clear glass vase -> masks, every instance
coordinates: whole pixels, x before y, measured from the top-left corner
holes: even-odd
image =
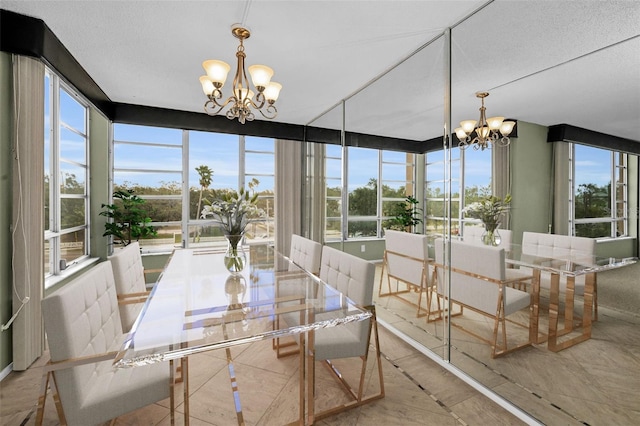
[[[224,257],[225,268],[230,272],[233,273],[241,272],[244,268],[246,263],[246,254],[243,249],[242,246],[244,235],[225,235],[227,242],[227,250]]]
[[[490,246],[498,246],[501,242],[501,237],[499,233],[497,228],[493,229],[488,229],[485,225],[485,229],[481,237],[483,244]]]

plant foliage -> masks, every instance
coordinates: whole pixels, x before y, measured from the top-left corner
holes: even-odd
[[[107,209],[99,213],[99,215],[112,219],[105,224],[105,231],[103,236],[114,236],[114,243],[126,245],[130,244],[133,240],[137,241],[141,238],[153,237],[157,236],[157,231],[150,225],[151,221],[146,212],[142,207],[145,202],[145,200],[135,195],[133,190],[118,190],[113,193],[114,204],[102,204],[102,208]]]

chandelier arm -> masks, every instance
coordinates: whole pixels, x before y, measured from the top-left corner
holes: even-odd
[[[259,110],[264,107],[266,100],[266,99],[263,92],[258,92],[258,93],[255,98],[255,102],[251,99],[251,104],[255,109]]]
[[[261,113],[261,115],[268,119],[274,119],[277,115],[278,112],[276,108],[273,104],[269,104],[269,105],[264,112],[262,108],[257,110]]]
[[[217,102],[216,98],[212,95],[210,95],[209,100],[205,103],[204,108],[205,112],[209,115],[216,115],[221,112],[223,108],[231,102],[235,100],[235,97],[231,96],[225,102],[221,104]]]

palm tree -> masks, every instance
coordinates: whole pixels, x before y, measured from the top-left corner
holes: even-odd
[[[213,170],[206,165],[200,165],[200,166],[195,168],[195,169],[199,175],[200,192],[198,202],[196,213],[196,219],[200,216],[203,193],[211,184],[212,180]],[[200,233],[200,228],[199,228],[196,236],[194,236],[194,242],[199,241]]]

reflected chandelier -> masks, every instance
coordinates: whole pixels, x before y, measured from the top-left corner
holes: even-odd
[[[270,81],[274,71],[265,65],[251,65],[248,70],[257,94],[254,100],[254,91],[250,89],[244,64],[245,57],[243,41],[250,37],[250,31],[237,24],[232,27],[232,34],[240,40],[236,55],[237,59],[237,67],[232,86],[232,95],[222,103],[219,102],[223,96],[221,89],[225,83],[230,67],[227,63],[217,60],[205,60],[202,65],[208,75],[199,77],[203,90],[208,99],[204,105],[205,112],[210,115],[218,115],[227,105],[231,105],[226,114],[227,118],[232,119],[237,118],[241,124],[255,119],[253,110],[259,111],[264,118],[271,119],[277,117],[277,110],[274,104],[283,85]]]
[[[475,96],[481,99],[480,117],[479,121],[473,120],[467,120],[460,122],[460,127],[454,129],[459,140],[458,146],[462,149],[472,146],[476,150],[480,149],[483,150],[489,147],[489,143],[500,146],[506,146],[510,144],[509,136],[515,125],[515,121],[504,121],[504,117],[491,117],[486,120],[486,109],[484,105],[484,99],[490,94],[487,92],[477,92]],[[471,137],[475,131],[475,138]]]

